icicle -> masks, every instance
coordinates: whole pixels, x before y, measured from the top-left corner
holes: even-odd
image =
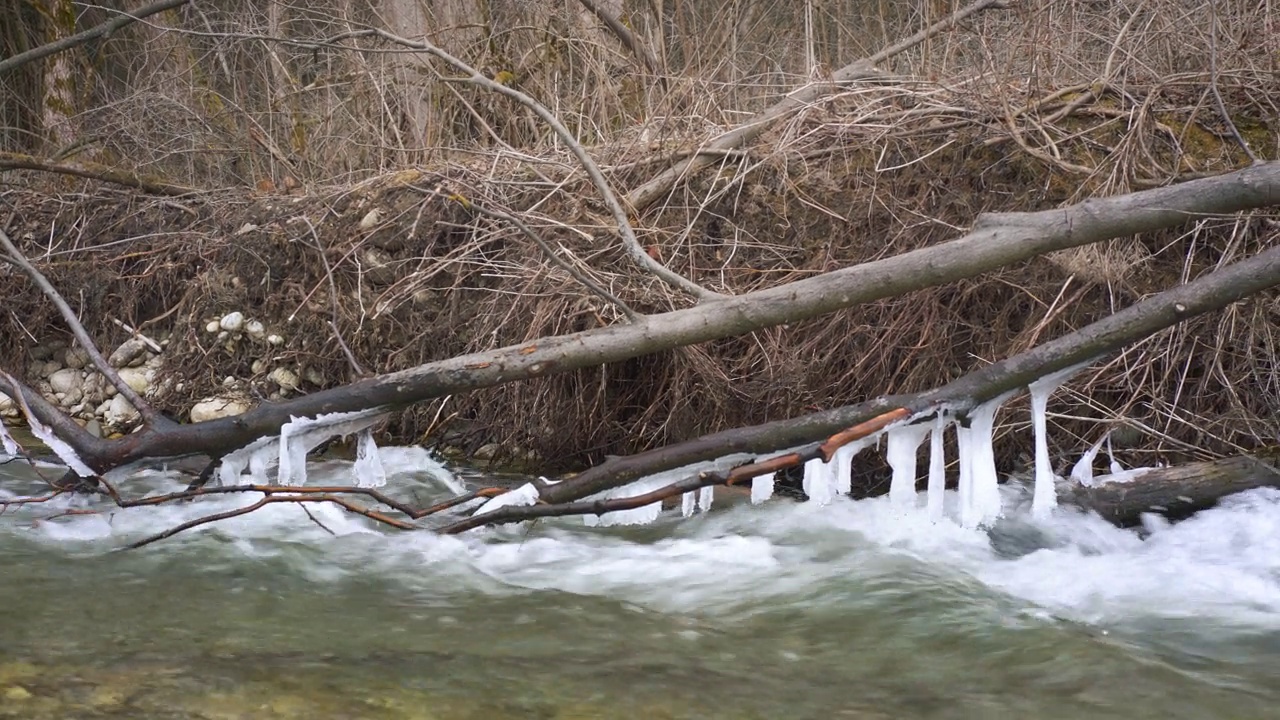
[[[1035,483],[1033,497],[1033,516],[1039,518],[1047,517],[1057,504],[1055,486],[1057,478],[1053,471],[1048,449],[1047,436],[1047,402],[1051,394],[1066,381],[1090,363],[1086,362],[1065,369],[1044,377],[1032,383],[1028,387],[1035,445]]]
[[[1110,430],[1106,435],[1106,444],[1109,461],[1109,472],[1113,475],[1121,475],[1124,471],[1123,466],[1115,459],[1113,451]]]
[[[835,468],[836,478],[835,492],[840,495],[848,495],[852,489],[852,463],[855,456],[874,442],[878,442],[879,434],[875,436],[854,441],[837,449],[832,462]]]
[[[697,500],[699,508],[702,512],[708,512],[712,505],[715,493],[715,486],[703,486],[699,491]]]
[[[1088,451],[1077,461],[1070,474],[1070,478],[1081,485],[1088,486],[1092,485],[1094,480],[1092,465],[1096,456],[1107,438],[1105,435]]]
[[[823,462],[821,457],[805,462],[803,484],[804,491],[811,501],[821,505],[829,504],[832,498],[835,484],[835,478],[830,465]]]
[[[971,427],[970,450],[973,516],[978,524],[993,520],[1001,514],[1002,506],[994,455],[993,440],[995,415],[998,409],[1010,395],[1006,395],[987,402],[973,410],[971,414]]]
[[[1048,517],[1057,504],[1055,486],[1056,478],[1052,468],[1047,441],[1047,403],[1049,396],[1056,387],[1039,381],[1029,386],[1031,411],[1035,446],[1034,486],[1032,510],[1033,517],[1040,518]]]
[[[366,428],[358,433],[357,450],[357,455],[353,468],[353,473],[357,487],[372,488],[385,486],[387,480],[384,466],[370,429]]]
[[[918,447],[930,430],[928,425],[896,425],[888,430],[885,457],[893,471],[889,495],[892,506],[900,508],[914,508],[916,498],[916,455]]]
[[[682,494],[682,516],[686,518],[692,516],[696,509],[696,493],[692,492],[687,492]]]
[[[961,520],[961,524],[966,527],[976,526],[977,522],[973,497],[973,481],[972,434],[971,429],[963,426],[957,418],[955,425],[958,454],[958,498]]]
[[[751,489],[751,502],[754,504],[759,504],[769,500],[772,496],[774,491],[775,477],[775,472],[753,477]]]
[[[306,456],[313,449],[332,437],[357,433],[373,425],[384,416],[378,409],[344,413],[319,414],[314,418],[302,418],[291,416],[290,421],[281,426],[280,435],[278,482],[283,485],[306,485]]]
[[[491,512],[505,506],[530,506],[535,504],[539,497],[539,489],[531,483],[526,483],[518,487],[488,500],[475,511],[472,515],[478,515]]]
[[[279,460],[278,438],[269,437],[260,439],[244,447],[227,454],[222,459],[218,469],[218,481],[221,486],[240,485],[242,473],[248,468],[252,473],[250,482],[264,485],[272,483],[266,471]]]
[[[945,456],[944,433],[950,419],[941,412],[936,417],[930,435],[930,457],[927,493],[927,508],[929,520],[936,522],[944,517],[945,486]]]

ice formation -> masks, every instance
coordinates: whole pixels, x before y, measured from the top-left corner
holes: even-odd
[[[51,429],[33,418],[29,418],[29,427],[33,435],[50,449],[56,456],[81,477],[92,477],[96,475],[79,457],[72,447],[53,433]]]
[[[892,477],[889,494],[891,504],[900,508],[914,508],[916,499],[916,458],[918,447],[930,430],[930,426],[925,424],[903,425],[888,428],[885,456],[892,470]]]
[[[656,521],[661,511],[662,502],[654,502],[634,509],[609,512],[602,515],[583,514],[584,523],[588,526],[603,526],[649,524]],[[667,486],[672,480],[667,472],[662,474],[641,478],[624,486],[593,495],[586,499],[619,499],[640,496]]]
[[[836,472],[836,492],[841,495],[846,495],[852,491],[852,461],[857,454],[874,442],[878,442],[878,434],[871,437],[860,439],[840,447],[833,456],[833,462]]]
[[[993,448],[994,420],[996,412],[1010,395],[1006,394],[982,404],[969,413],[970,426],[966,428],[957,422],[957,443],[959,451],[961,524],[966,527],[975,527],[995,519],[1000,515],[1002,508]]]
[[[696,493],[692,492],[687,492],[682,494],[682,517],[690,517],[694,512],[696,508]]]
[[[945,456],[944,433],[951,420],[941,411],[936,417],[930,432],[930,456],[927,492],[927,512],[929,519],[936,522],[942,519],[944,515],[945,486],[946,482],[945,469]]]
[[[539,489],[531,483],[526,483],[514,489],[490,499],[477,509],[473,514],[478,515],[491,512],[505,506],[530,506],[535,504],[539,497]]]
[[[1085,486],[1089,486],[1094,484],[1093,471],[1092,466],[1097,454],[1106,440],[1106,436],[1103,437],[1091,449],[1084,453],[1074,466],[1070,474],[1070,478],[1074,481]]]
[[[380,456],[379,451],[369,428],[365,428],[358,434],[357,449],[357,454],[352,471],[356,485],[363,488],[372,488],[386,486],[386,472]]]
[[[710,509],[714,500],[715,490],[715,486],[705,486],[699,489],[698,502],[698,508],[703,512],[708,512]]]
[[[811,501],[821,505],[829,504],[835,492],[837,479],[833,466],[822,461],[821,457],[805,462],[802,486],[805,493]]]
[[[291,417],[291,421],[282,425],[279,437],[260,439],[223,457],[218,473],[219,482],[225,486],[239,483],[244,472],[248,470],[251,482],[258,484],[271,484],[268,472],[272,466],[278,466],[277,482],[282,485],[304,485],[306,481],[306,458],[308,453],[329,438],[364,432],[384,416],[378,409],[354,412],[322,414],[312,418]],[[356,467],[357,483],[365,487],[364,482],[385,483],[385,474],[380,457],[370,435],[367,441],[362,436],[359,441]],[[376,481],[380,475],[382,482]],[[361,472],[369,473],[362,477]]]
[[[1034,486],[1032,512],[1035,518],[1046,518],[1057,504],[1055,486],[1057,478],[1053,471],[1047,443],[1047,403],[1050,396],[1059,386],[1077,372],[1081,366],[1075,366],[1035,381],[1028,387],[1034,439]]]
[[[16,457],[20,454],[20,449],[18,445],[8,432],[3,423],[0,423],[0,444],[4,449],[6,455],[12,457]]]
[[[775,474],[771,472],[753,478],[751,488],[751,502],[754,504],[759,504],[764,502],[771,498],[774,492]]]

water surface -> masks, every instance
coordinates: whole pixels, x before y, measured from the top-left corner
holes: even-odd
[[[1274,718],[1280,687],[1280,491],[1252,491],[1176,526],[1153,525],[1144,536],[1065,509],[1037,524],[1021,514],[1018,490],[1005,487],[1007,518],[989,531],[968,530],[893,509],[884,499],[821,506],[778,499],[760,507],[721,498],[712,513],[685,520],[669,515],[645,528],[587,528],[576,518],[446,537],[386,530],[332,507],[280,505],[182,534],[136,551],[115,551],[132,541],[195,517],[250,503],[253,497],[211,498],[179,506],[122,510],[82,499],[6,510],[0,522],[0,717],[43,718],[856,718]],[[436,464],[420,452],[388,452],[391,492],[425,502],[448,495]],[[0,498],[39,491],[29,468],[0,465]],[[126,483],[133,494],[177,488],[177,479],[149,472]],[[311,469],[313,484],[346,469],[332,462]],[[53,517],[71,508],[97,513]]]

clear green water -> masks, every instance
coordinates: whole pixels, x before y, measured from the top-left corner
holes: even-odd
[[[824,509],[780,500],[758,507],[720,500],[716,512],[687,520],[666,517],[650,528],[586,528],[575,519],[451,538],[382,531],[332,508],[312,510],[323,529],[296,507],[277,507],[130,552],[113,552],[127,542],[196,516],[248,502],[243,498],[164,508],[48,518],[63,507],[10,508],[0,519],[0,718],[774,718],[1272,718],[1280,714],[1280,493],[1258,492],[1144,539],[1067,511],[1039,526],[1020,519],[1011,490],[1010,520],[988,534],[902,515],[881,501],[839,502]],[[416,455],[403,455],[389,487],[424,500],[444,492]],[[0,494],[36,491],[28,469],[2,466]],[[162,475],[132,481],[135,493],[172,484]],[[313,482],[339,466],[313,468]]]

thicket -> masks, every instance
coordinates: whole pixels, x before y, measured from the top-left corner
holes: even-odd
[[[914,33],[956,9],[948,2],[693,0],[614,2],[339,0],[316,2],[194,2],[130,25],[104,40],[0,76],[0,168],[33,164],[124,172],[143,182],[194,188],[193,196],[161,197],[70,176],[12,169],[0,177],[9,233],[69,298],[104,346],[125,338],[112,319],[171,333],[167,373],[180,379],[155,401],[179,417],[194,399],[218,393],[225,375],[251,377],[261,396],[273,391],[247,351],[227,352],[202,333],[207,320],[235,309],[280,322],[287,342],[272,359],[315,367],[328,384],[351,378],[343,341],[364,367],[380,371],[615,322],[618,312],[555,264],[512,223],[474,212],[473,205],[513,214],[549,241],[558,255],[639,311],[660,311],[691,303],[625,257],[608,212],[563,143],[527,107],[472,84],[438,61],[375,37],[337,37],[371,27],[428,39],[489,77],[540,100],[582,141],[621,196],[806,83],[828,83],[831,71]],[[1230,170],[1280,155],[1280,10],[1259,2],[1026,0],[979,14],[887,61],[873,80],[839,86],[635,213],[631,219],[648,253],[704,287],[736,294],[957,237],[981,212],[1034,210]],[[1180,231],[1130,237],[780,329],[450,398],[411,410],[391,430],[401,441],[434,440],[446,433],[473,448],[492,440],[536,452],[544,465],[567,465],[870,397],[930,388],[1272,244],[1280,234],[1280,213],[1200,220]],[[1271,292],[1159,334],[1088,370],[1054,399],[1055,441],[1072,452],[1114,427],[1137,462],[1210,456],[1272,444],[1280,434],[1280,297]],[[25,0],[0,11],[4,56],[107,20],[116,11],[91,4]],[[0,365],[25,368],[27,350],[64,327],[38,291],[9,275]],[[1021,413],[1002,424],[1007,462],[1027,445]],[[613,33],[600,17],[616,18],[627,32]]]

